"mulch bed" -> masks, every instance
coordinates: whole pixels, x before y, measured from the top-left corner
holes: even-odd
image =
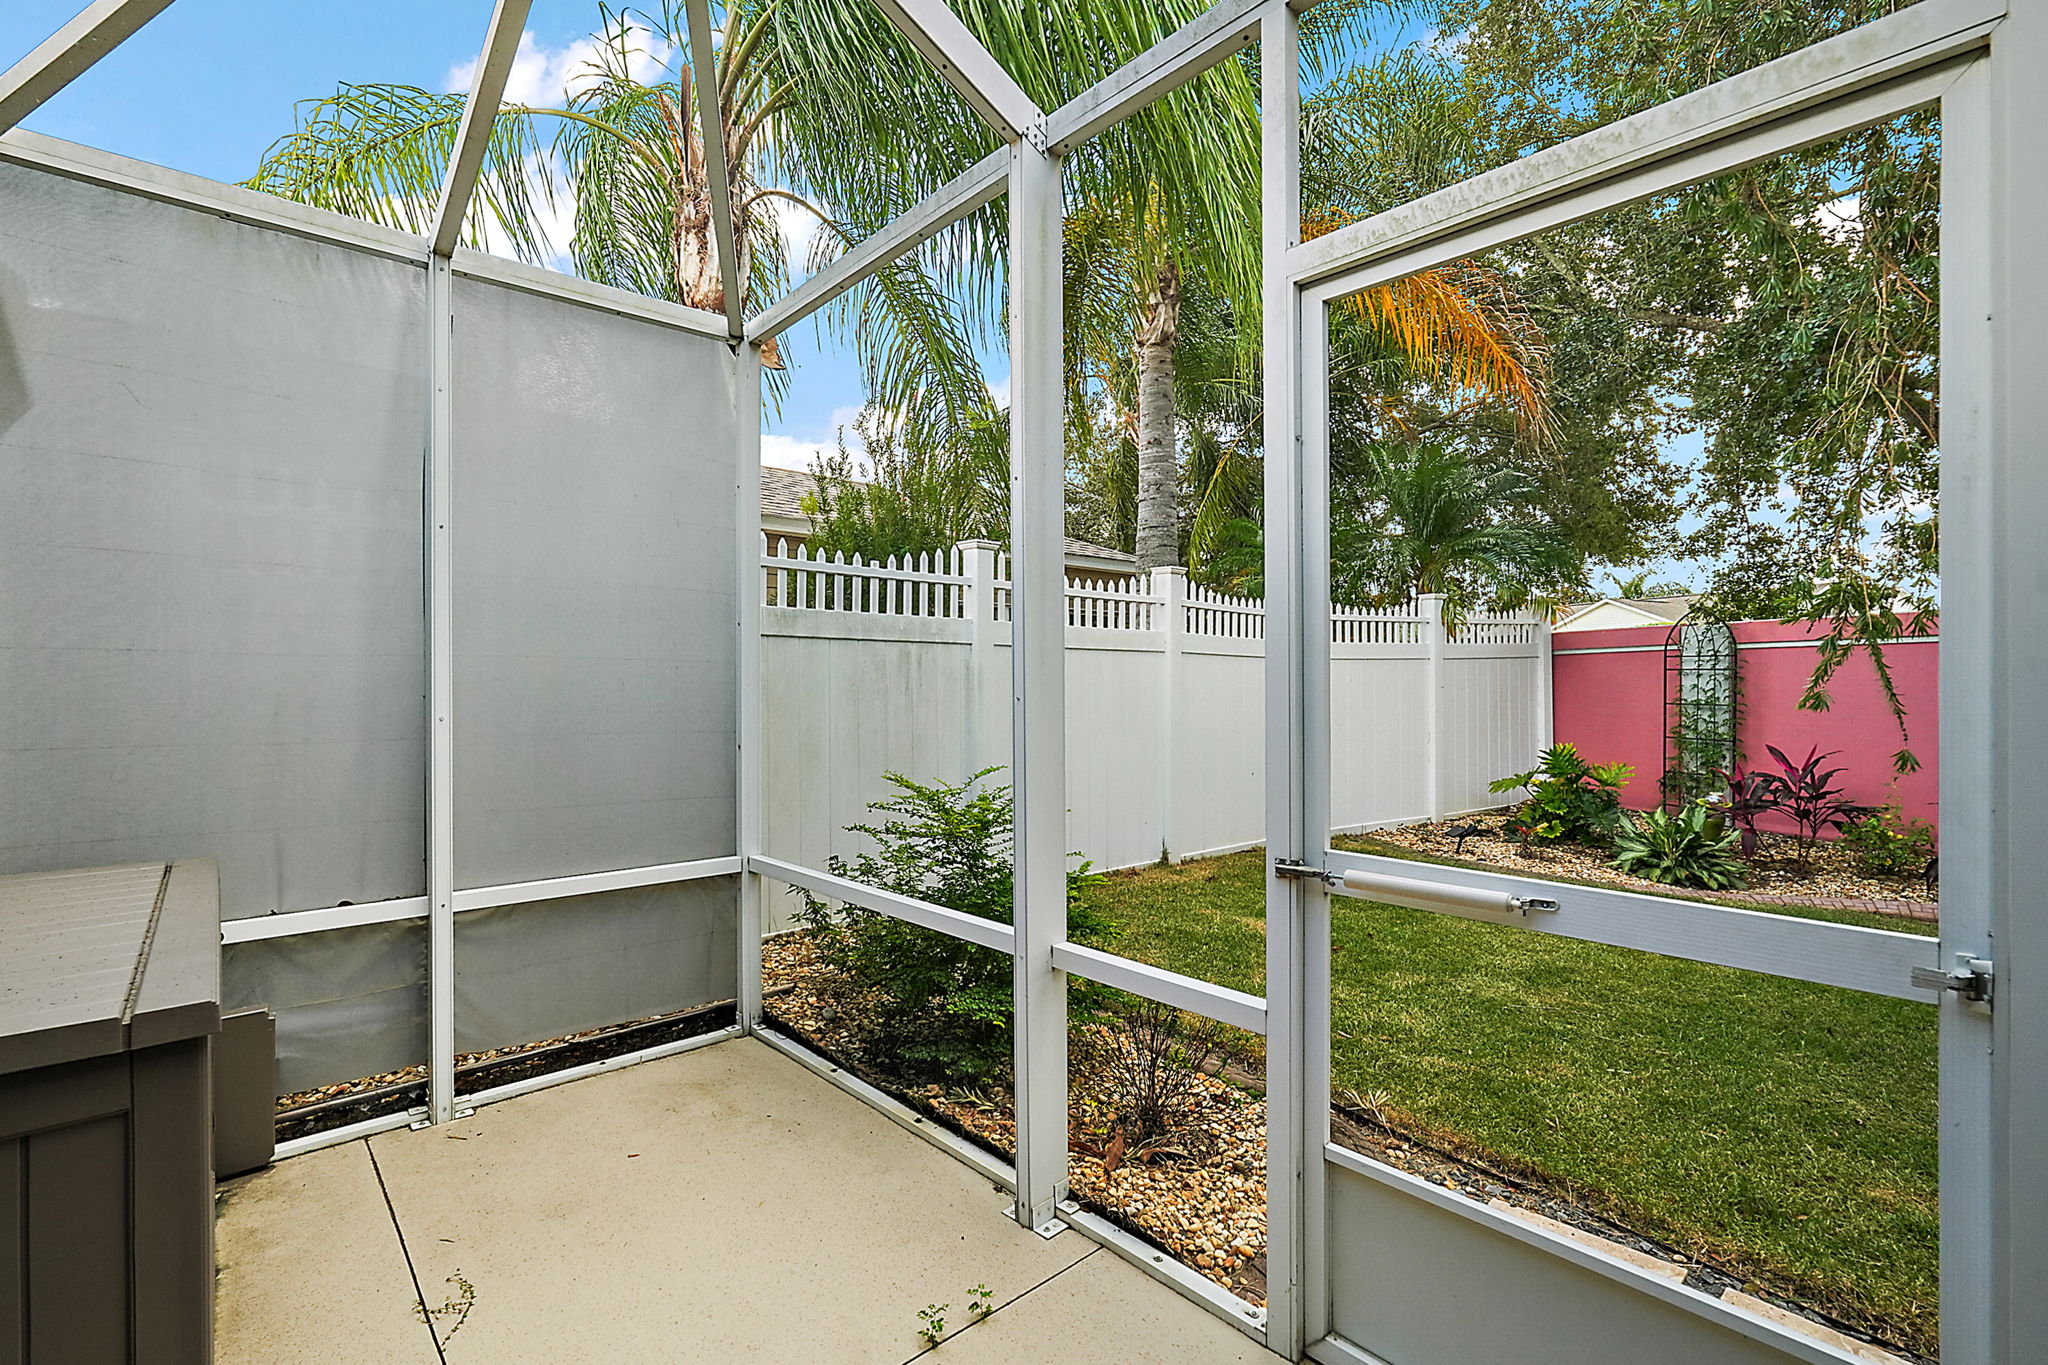
[[[651,1017],[521,1044],[457,1055],[457,1091],[472,1094],[501,1085],[729,1028],[736,1018],[733,1002],[722,1002],[675,1014]],[[415,1108],[426,1102],[426,1068],[421,1065],[281,1096],[277,1102],[276,1141],[283,1142]]]
[[[1263,1096],[1222,1076],[1194,1077],[1173,1133],[1149,1153],[1124,1151],[1110,1130],[1114,1101],[1104,1093],[1100,1049],[1130,1046],[1117,1032],[1101,1025],[1072,1028],[1069,1185],[1074,1198],[1256,1306],[1265,1303],[1265,1106]],[[764,995],[773,1021],[866,1080],[1005,1159],[1014,1159],[1014,1099],[1006,1076],[972,1089],[904,1085],[887,1076],[869,1059],[858,1025],[859,1001],[821,969],[802,931],[777,936],[764,944]]]
[[[1938,889],[1930,889],[1920,876],[1879,876],[1864,871],[1854,850],[1833,841],[1823,841],[1809,852],[1791,835],[1760,834],[1756,855],[1748,861],[1749,886],[1740,892],[1695,893],[1703,899],[1855,910],[1932,921],[1938,916]],[[1518,842],[1505,836],[1505,813],[1492,813],[1378,829],[1358,838],[1525,875],[1556,877],[1632,890],[1668,893],[1681,889],[1626,874],[1610,866],[1608,852],[1573,844],[1555,844],[1525,853]],[[1474,825],[1484,831],[1459,841],[1450,831]]]

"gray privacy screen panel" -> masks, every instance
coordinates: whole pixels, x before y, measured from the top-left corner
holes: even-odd
[[[735,852],[735,487],[731,352],[715,339],[460,277],[454,291],[455,884],[469,888],[731,855]]]
[[[733,998],[737,958],[737,878],[720,877],[464,912],[456,917],[456,1049],[464,1053],[508,1046],[661,1015]]]
[[[1479,1362],[1549,1365],[1792,1365],[1793,1357],[1717,1323],[1364,1175],[1331,1163],[1328,1169],[1329,1279],[1333,1334],[1381,1359],[1406,1365],[1475,1365]]]
[[[25,169],[0,164],[0,874],[210,855],[218,860],[225,917],[416,895],[424,892],[424,661],[421,488],[425,385],[422,269]]]
[[[223,949],[222,994],[225,1011],[267,1005],[277,1013],[277,1082],[279,1095],[381,1074],[425,1063],[429,1043],[426,980],[427,934],[425,920],[409,920],[226,945]]]

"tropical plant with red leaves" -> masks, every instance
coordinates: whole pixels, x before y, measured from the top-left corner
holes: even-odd
[[[1766,750],[1782,771],[1765,774],[1770,783],[1772,809],[1794,822],[1803,850],[1808,851],[1817,843],[1824,828],[1840,830],[1870,814],[1872,807],[1849,801],[1835,781],[1844,767],[1822,768],[1822,764],[1840,751],[1821,753],[1815,745],[1804,759],[1796,763],[1779,748],[1767,744]]]

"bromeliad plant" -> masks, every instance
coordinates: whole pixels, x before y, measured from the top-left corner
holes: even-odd
[[[820,961],[836,980],[842,1008],[873,1058],[906,1082],[968,1085],[1002,1074],[1010,1058],[1013,963],[1004,954],[856,906],[833,906],[801,890],[803,905],[794,917],[810,934]],[[1012,840],[1013,801],[1010,787],[982,785],[998,768],[990,767],[957,784],[921,784],[897,773],[884,774],[899,794],[867,806],[886,820],[847,827],[872,839],[877,848],[849,860],[833,855],[827,865],[838,876],[994,921],[1011,923],[1013,875]],[[1085,860],[1068,873],[1068,936],[1077,943],[1100,943],[1110,929],[1083,894],[1102,880]]]
[[[1633,774],[1633,766],[1623,763],[1588,764],[1573,744],[1567,742],[1543,750],[1537,768],[1491,782],[1489,790],[1498,794],[1523,789],[1528,793],[1511,826],[1520,830],[1524,844],[1549,844],[1567,840],[1600,845],[1611,843],[1621,818],[1620,793]]]
[[[1675,816],[1659,809],[1622,819],[1616,832],[1614,868],[1662,884],[1712,890],[1741,889],[1746,883],[1745,866],[1735,852],[1739,834],[1717,826],[1716,818],[1702,802],[1685,805]]]

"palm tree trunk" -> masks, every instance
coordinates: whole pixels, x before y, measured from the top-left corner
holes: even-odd
[[[1182,284],[1178,265],[1170,260],[1162,263],[1146,291],[1136,332],[1138,501],[1135,549],[1140,570],[1176,565],[1180,560],[1177,498],[1179,475],[1175,436],[1176,416],[1174,394],[1175,366],[1174,348],[1179,328]]]

